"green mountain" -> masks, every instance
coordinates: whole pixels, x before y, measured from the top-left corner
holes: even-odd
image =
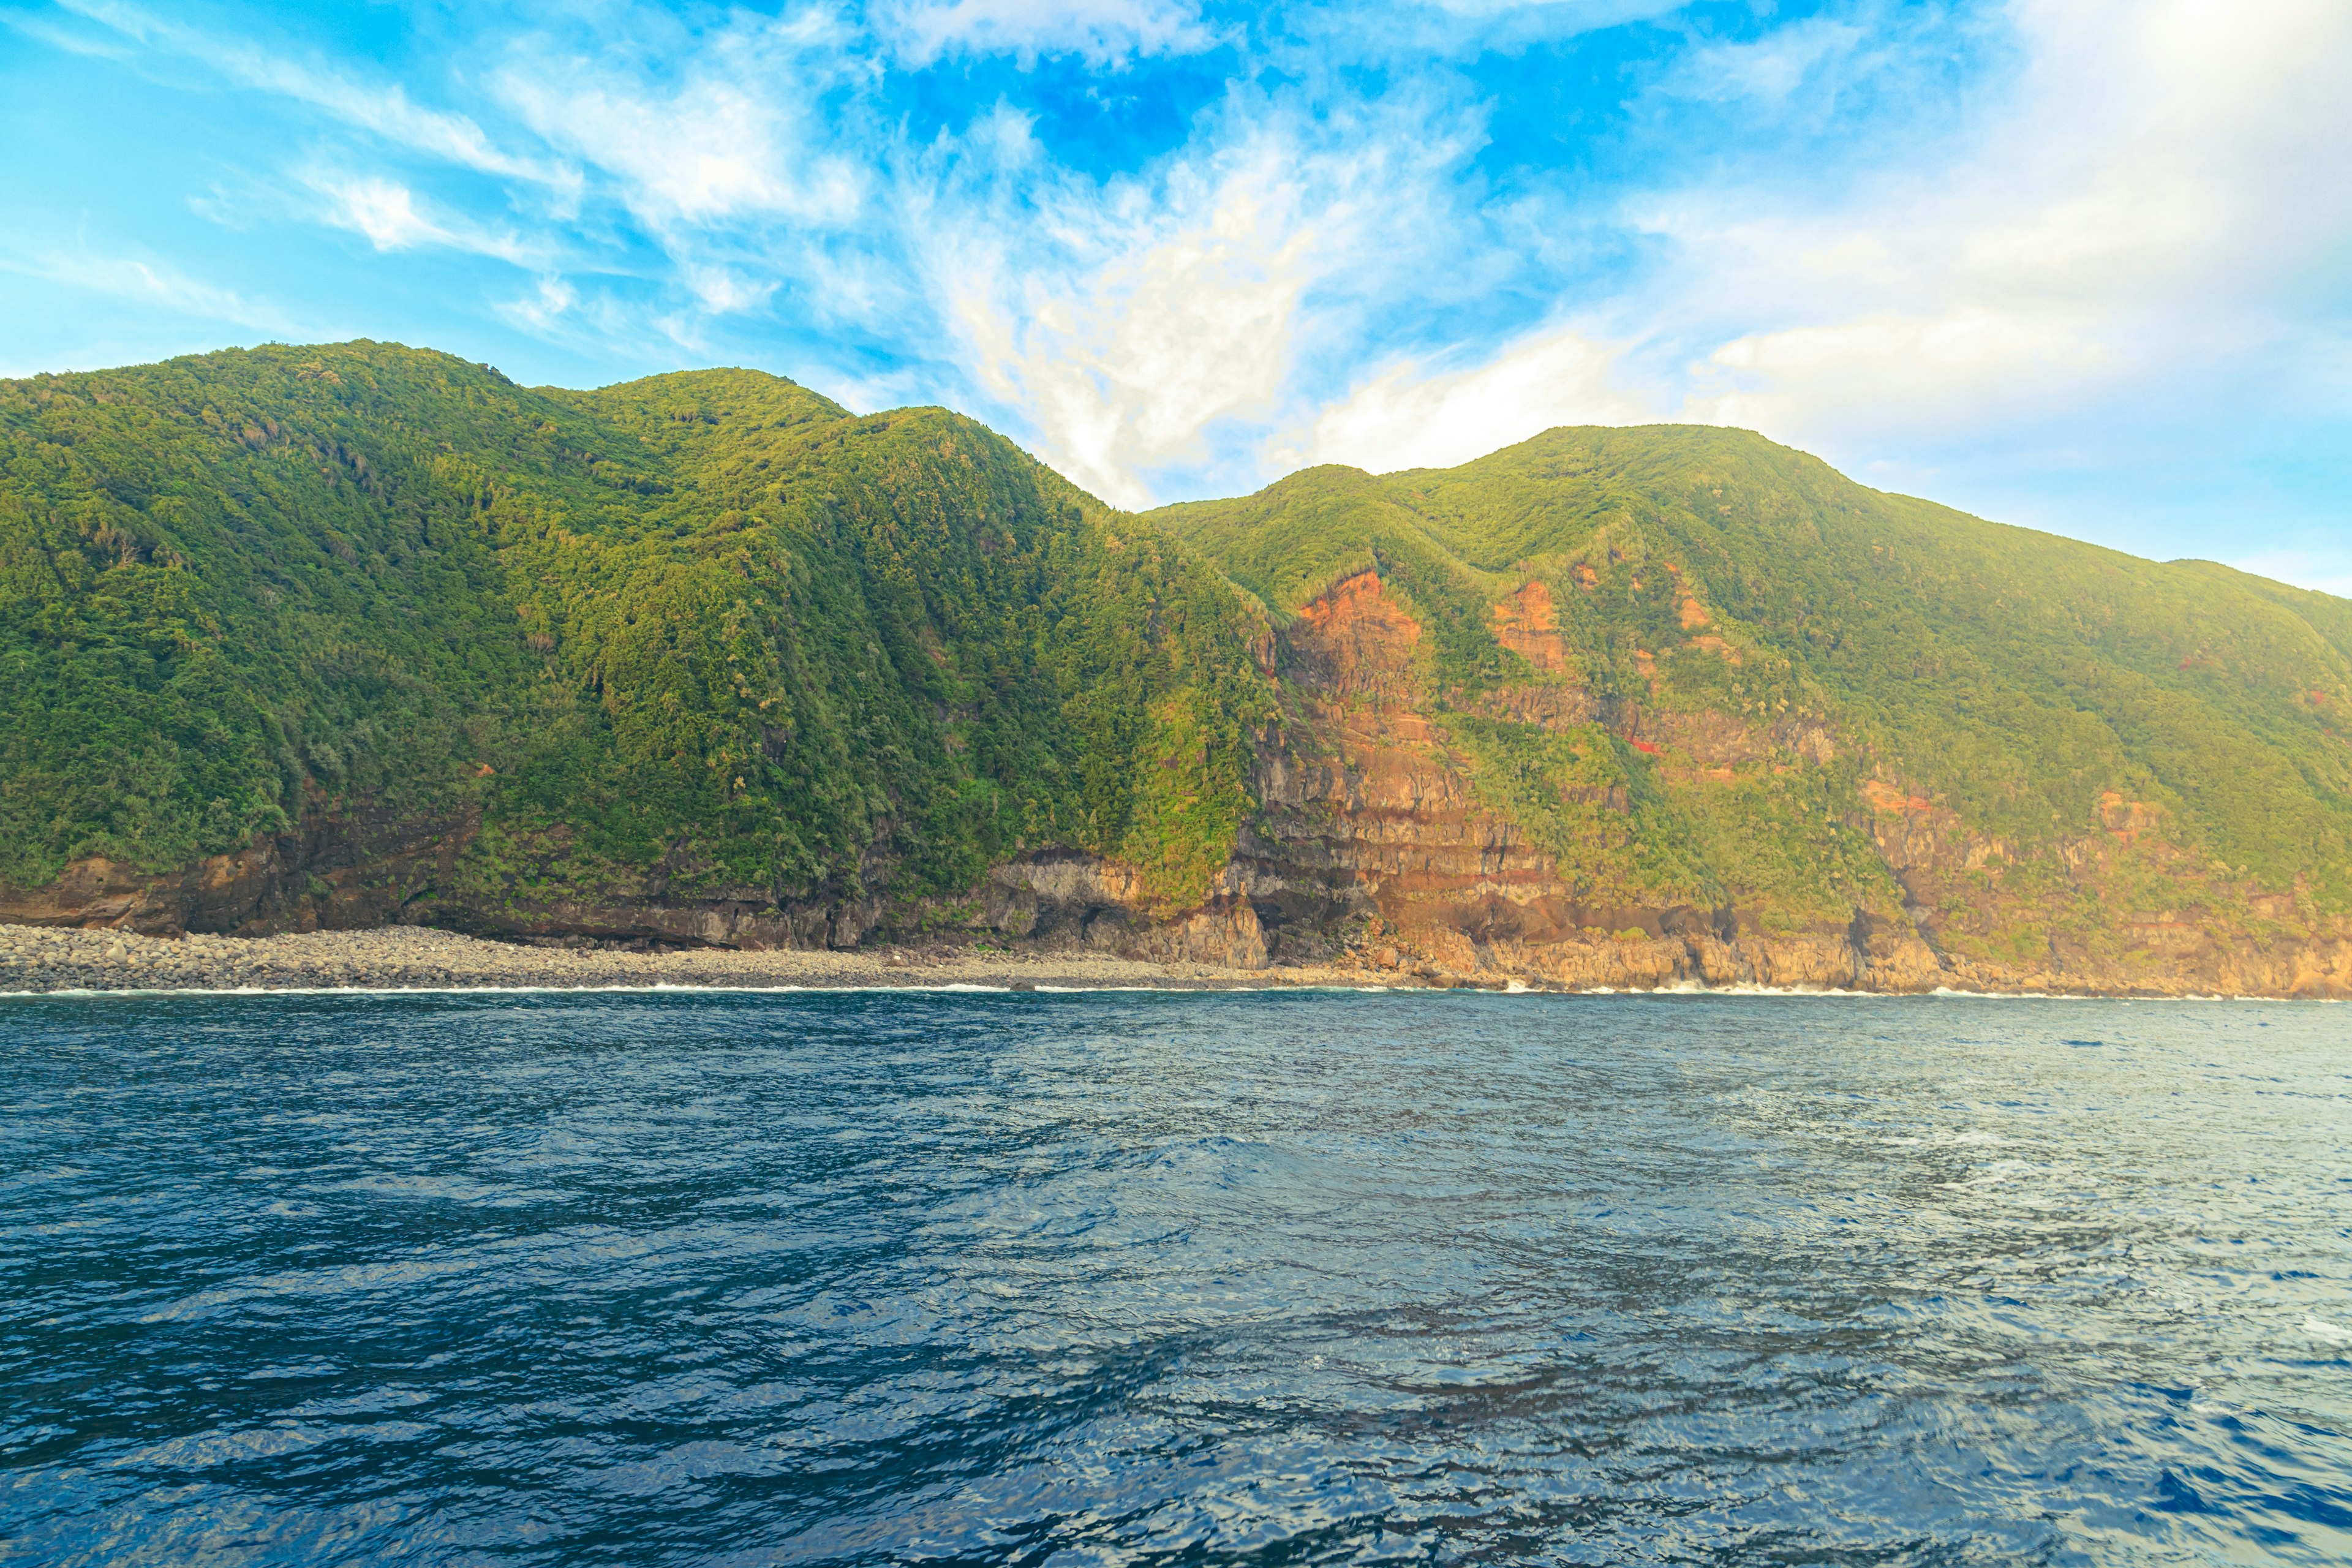
[[[1808,457],[1737,430],[1663,427],[1559,430],[1461,468],[1372,477],[1347,468],[1309,469],[1244,500],[1170,507],[1150,519],[1209,555],[1283,619],[1311,611],[1337,582],[1371,572],[1420,630],[1418,704],[1486,806],[1549,852],[1580,898],[1617,906],[1736,905],[1769,931],[1822,930],[1853,917],[1902,929],[1925,921],[1937,954],[2000,969],[2046,968],[2053,954],[2112,972],[2193,937],[2203,946],[2338,930],[2352,898],[2352,605],[2201,563],[2159,564],[1864,489]]]
[[[589,393],[526,388],[446,355],[368,343],[216,353],[134,369],[0,382],[0,917],[239,931],[413,919],[490,932],[834,945],[929,933],[1255,963],[1328,960],[1595,985],[1719,982],[2352,993],[2352,605],[2198,563],[2157,564],[1870,490],[1759,437],[1706,427],[1558,431],[1451,471],[1307,470],[1245,499],[1118,514],[975,423],[936,408],[858,416],[785,380],[734,370],[665,376]]]
[[[967,892],[992,863],[1036,846],[1062,845],[1133,865],[1158,905],[1197,904],[1245,808],[1245,727],[1269,700],[1248,647],[1254,622],[1213,569],[1116,517],[980,425],[935,408],[859,417],[789,382],[742,371],[663,376],[590,394],[526,389],[450,356],[366,342],[325,349],[268,348],[0,386],[0,879],[38,889],[90,858],[156,876],[320,822],[446,823],[464,851],[359,903],[367,919],[414,905],[477,925],[527,924],[549,903],[716,900],[757,907]]]

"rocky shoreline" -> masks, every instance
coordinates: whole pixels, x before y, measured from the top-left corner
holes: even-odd
[[[1065,989],[1233,990],[1307,987],[1570,992],[1721,989],[1684,984],[1580,984],[1563,977],[1486,969],[1471,974],[1381,952],[1373,963],[1283,963],[1249,967],[1118,957],[1098,952],[982,947],[878,947],[856,950],[760,950],[565,942],[500,942],[416,926],[244,937],[203,934],[146,935],[122,929],[0,925],[0,995],[178,991],[210,992],[694,988],[820,990],[971,986],[1019,991]],[[1962,986],[1970,994],[2198,995],[2186,990],[2165,993]],[[1844,992],[1843,986],[1738,984],[1730,990]]]
[[[85,992],[717,987],[843,989],[922,986],[1216,989],[1328,984],[1459,985],[1463,981],[1324,966],[1248,970],[1072,953],[953,949],[885,948],[854,951],[683,949],[636,951],[627,947],[502,942],[410,925],[249,938],[211,935],[151,936],[118,929],[0,926],[0,994]]]

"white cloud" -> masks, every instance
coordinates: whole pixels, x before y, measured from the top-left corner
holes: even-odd
[[[1690,0],[1423,0],[1426,4],[1451,16],[1478,18],[1508,17],[1538,21],[1549,29],[1566,31],[1600,29],[1679,10]]]
[[[1279,442],[1268,452],[1271,462],[1282,468],[1339,462],[1377,472],[1460,464],[1561,425],[1635,423],[1653,416],[1653,406],[1620,389],[1617,377],[1618,351],[1573,330],[1562,329],[1537,335],[1513,345],[1485,365],[1470,370],[1432,373],[1417,363],[1395,366],[1354,389],[1344,400],[1320,412],[1304,438]]]
[[[350,181],[324,181],[317,187],[335,204],[330,210],[330,221],[346,228],[358,228],[379,251],[400,251],[415,245],[450,245],[449,231],[416,212],[416,196],[404,185],[396,185],[387,179],[353,179]]]
[[[2076,314],[2061,310],[2040,316],[1968,305],[1934,317],[1895,313],[1741,337],[1721,346],[1692,374],[1696,392],[1685,411],[1710,422],[1766,430],[1834,431],[1847,437],[1898,437],[1933,421],[1949,426],[1980,419],[1991,409],[2004,418],[2067,405],[2087,378],[2116,373],[2126,361]]]
[[[307,180],[313,189],[328,198],[325,221],[363,235],[379,253],[428,247],[459,249],[525,264],[527,248],[513,234],[493,234],[458,217],[436,218],[420,210],[414,192],[404,184],[378,176],[353,177],[314,172]]]
[[[616,180],[629,206],[648,222],[673,230],[747,218],[783,218],[804,224],[839,226],[857,214],[870,172],[834,142],[856,140],[859,127],[829,122],[824,95],[858,72],[836,24],[826,14],[812,11],[792,18],[739,27],[713,38],[691,58],[680,80],[667,88],[587,58],[555,58],[547,46],[525,51],[495,79],[501,97],[542,137],[567,148]]]
[[[164,262],[90,252],[0,250],[0,270],[142,305],[160,307],[205,321],[226,323],[282,338],[302,336],[306,327],[271,301],[206,282]],[[320,330],[311,323],[307,330],[315,337]]]
[[[2029,60],[2010,99],[1939,167],[1868,178],[1834,208],[1771,210],[1736,192],[1692,198],[1654,220],[1685,258],[1678,291],[1687,318],[1730,317],[1768,323],[1717,342],[1693,368],[1689,416],[1747,425],[1805,445],[1860,438],[1924,441],[2000,427],[2201,374],[2284,333],[2282,296],[2352,236],[2352,11],[2333,0],[2278,0],[2258,6],[2221,7],[2186,0],[2017,0],[2010,14]]]
[[[1713,44],[1694,50],[1667,80],[1667,90],[1721,101],[1744,99],[1778,102],[1786,100],[1815,75],[1845,60],[1867,37],[1864,28],[1822,16],[1779,27],[1750,42]]]
[[[685,261],[680,268],[686,284],[705,310],[717,314],[745,310],[764,302],[775,294],[779,285],[772,279],[749,279],[727,266]]]
[[[1102,66],[1141,56],[1192,54],[1215,46],[1221,35],[1202,21],[1197,5],[1178,0],[902,0],[879,11],[876,22],[904,60],[919,68],[953,53],[1009,53],[1028,60],[1041,55],[1074,54]]]
[[[1019,115],[989,115],[943,154],[948,165],[908,221],[975,391],[1015,416],[1044,458],[1109,500],[1143,506],[1170,482],[1255,483],[1268,428],[1303,425],[1299,387],[1348,373],[1402,291],[1435,300],[1451,287],[1433,279],[1458,232],[1453,177],[1479,140],[1475,117],[1413,92],[1309,117],[1238,89],[1194,126],[1192,152],[1144,174],[1097,184],[1051,167]]]
[[[446,243],[447,233],[415,212],[413,195],[407,188],[379,178],[351,182],[331,191],[338,203],[340,221],[365,235],[380,252],[408,247],[418,243]]]
[[[1194,454],[1205,427],[1221,419],[1271,412],[1288,369],[1293,323],[1319,235],[1311,217],[1299,209],[1299,195],[1262,165],[1235,174],[1213,190],[1196,193],[1209,211],[1184,227],[1163,224],[1147,242],[1049,284],[1034,279],[1011,289],[1002,275],[957,291],[953,310],[977,356],[979,375],[993,392],[1027,409],[1039,432],[1046,459],[1097,493],[1122,505],[1145,505],[1151,499],[1138,471]]]
[[[554,328],[579,302],[578,291],[563,278],[548,274],[538,279],[531,292],[517,299],[501,302],[496,307],[505,319],[530,331],[544,333]]]

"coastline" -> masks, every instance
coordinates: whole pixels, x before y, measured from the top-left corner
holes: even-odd
[[[901,947],[848,951],[690,948],[658,951],[506,942],[411,925],[246,938],[196,934],[159,938],[115,929],[0,926],[0,994],[29,994],[184,991],[215,994],[488,990],[834,990],[972,987],[1006,990],[1257,989],[1337,985],[1443,988],[1506,983],[1400,976],[1350,966],[1246,970],[1191,963],[1167,963],[1083,953]]]
[[[1048,951],[893,947],[850,951],[690,948],[667,951],[501,942],[413,925],[245,938],[199,934],[156,938],[121,930],[0,925],[0,997],[185,994],[222,995],[421,993],[940,991],[1080,992],[1089,991],[1472,990],[1517,994],[1885,998],[1909,995],[2030,1000],[2332,1000],[2231,994],[1936,989],[1921,992],[1757,985],[1580,988],[1518,974],[1450,973],[1323,964],[1240,968]]]

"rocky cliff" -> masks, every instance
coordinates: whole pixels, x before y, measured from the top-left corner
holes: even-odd
[[[1153,518],[1217,560],[1276,616],[1281,715],[1255,747],[1255,798],[1226,884],[1253,900],[1276,961],[1345,944],[1371,963],[1401,973],[1516,976],[1591,988],[1699,984],[2179,994],[2352,995],[2352,624],[2341,604],[2196,563],[2150,564],[1862,489],[1801,456],[1734,433],[1559,431],[1461,469],[1387,477],[1316,469],[1242,500],[1173,507]]]
[[[1882,779],[1864,778],[1845,824],[1874,847],[1901,896],[1895,910],[1863,908],[1792,930],[1732,900],[1717,905],[1599,899],[1593,879],[1481,796],[1475,759],[1448,742],[1449,707],[1415,678],[1421,630],[1371,572],[1352,574],[1307,605],[1284,638],[1284,720],[1258,751],[1258,812],[1246,825],[1227,884],[1255,906],[1272,954],[1315,962],[1344,950],[1373,968],[1411,975],[1524,979],[1581,988],[1643,989],[1680,985],[2125,994],[2352,996],[2352,921],[2320,918],[2306,899],[2259,895],[2239,909],[2211,904],[2126,918],[2120,952],[2053,941],[2042,953],[1998,958],[1949,951],[1944,933],[2016,919],[1980,873],[2009,852],[1998,840],[1968,831],[1953,812]],[[1664,712],[1601,697],[1566,679],[1549,590],[1531,582],[1496,605],[1497,636],[1526,651],[1540,682],[1484,694],[1475,708],[1561,733],[1599,727],[1654,764],[1667,790],[1725,789],[1743,768],[1783,774],[1830,768],[1842,741],[1821,724],[1759,726],[1721,711]],[[2152,833],[2153,808],[2110,793],[2102,798],[2098,828],[2062,847],[2067,899],[2100,899],[2133,872],[2179,858]],[[1588,788],[1589,805],[1622,818],[1631,812],[1625,785]]]

